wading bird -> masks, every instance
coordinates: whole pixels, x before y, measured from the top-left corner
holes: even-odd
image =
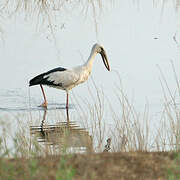
[[[39,106],[46,107],[47,107],[47,101],[45,93],[42,85],[46,85],[52,87],[63,90],[65,90],[67,95],[66,98],[66,109],[68,109],[69,90],[78,85],[81,83],[85,82],[88,78],[91,72],[94,59],[97,54],[100,53],[105,66],[109,72],[110,70],[110,68],[106,54],[106,53],[103,47],[98,44],[94,44],[94,46],[93,46],[89,57],[87,61],[87,62],[80,66],[75,67],[71,69],[68,69],[60,67],[53,69],[47,72],[41,74],[35,77],[29,81],[29,86],[40,85],[43,95],[44,99],[44,103],[41,103],[43,104]]]

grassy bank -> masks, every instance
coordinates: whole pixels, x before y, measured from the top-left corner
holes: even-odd
[[[180,179],[180,154],[171,152],[150,152],[130,152],[126,153],[110,153],[88,154],[81,154],[61,156],[55,156],[39,157],[28,159],[22,158],[4,159],[0,158],[0,179],[6,180],[7,179],[14,179],[23,180],[30,179],[55,180],[53,179],[60,180],[83,179],[91,179],[95,180],[106,179],[136,179],[138,180],[143,179],[156,180],[154,179],[163,180],[167,179],[172,180]]]

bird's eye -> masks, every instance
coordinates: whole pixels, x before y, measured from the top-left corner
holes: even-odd
[[[99,48],[102,50],[100,51],[104,51],[104,48],[103,47]]]

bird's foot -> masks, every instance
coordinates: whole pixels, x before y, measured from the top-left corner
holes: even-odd
[[[47,102],[45,102],[43,103],[37,107],[42,107],[47,108]]]

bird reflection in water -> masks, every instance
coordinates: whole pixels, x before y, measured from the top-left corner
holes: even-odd
[[[39,143],[42,143],[46,145],[52,146],[59,149],[61,151],[59,152],[64,152],[64,150],[68,153],[73,153],[92,152],[93,150],[92,141],[91,137],[86,129],[82,128],[81,128],[77,125],[75,121],[70,121],[68,111],[66,111],[67,118],[67,122],[59,122],[54,125],[49,125],[45,124],[45,122],[47,114],[47,109],[44,109],[44,112],[42,121],[40,126],[31,126],[30,129],[31,134],[36,136]]]

